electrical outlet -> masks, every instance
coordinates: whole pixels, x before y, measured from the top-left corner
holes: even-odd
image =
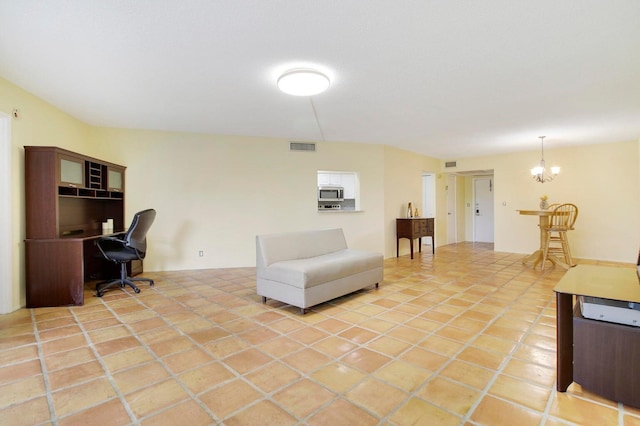
[[[205,251],[201,250],[198,252],[198,256],[200,257],[204,257],[204,252]]]

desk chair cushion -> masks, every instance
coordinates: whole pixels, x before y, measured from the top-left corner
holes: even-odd
[[[140,292],[139,288],[132,282],[137,281],[148,281],[150,285],[154,285],[153,280],[145,278],[132,278],[127,276],[126,269],[126,262],[137,259],[142,260],[146,254],[146,236],[147,232],[154,220],[156,215],[156,211],[152,209],[148,209],[135,214],[132,222],[127,232],[116,237],[111,236],[99,238],[96,243],[99,250],[105,259],[116,263],[120,265],[120,278],[109,281],[105,281],[97,284],[96,289],[97,295],[101,297],[105,289],[117,284],[123,287],[126,285],[130,286],[136,293]]]
[[[103,256],[109,260],[117,263],[131,261],[131,260],[142,259],[145,257],[146,252],[140,252],[133,248],[127,246],[127,242],[123,239],[115,237],[102,237],[99,242]]]

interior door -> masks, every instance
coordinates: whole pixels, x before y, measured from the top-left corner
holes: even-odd
[[[493,192],[493,177],[485,178],[474,178],[474,242],[494,242],[494,223]]]
[[[452,244],[457,243],[456,208],[456,176],[451,174],[447,176],[446,199],[447,197],[447,244]]]
[[[423,189],[423,202],[421,214],[422,217],[431,218],[435,218],[436,207],[435,184],[435,175],[431,173],[425,173],[422,177]],[[431,245],[432,243],[431,238],[423,238],[422,241],[423,245]]]

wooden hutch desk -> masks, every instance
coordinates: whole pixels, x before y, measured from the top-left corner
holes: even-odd
[[[413,259],[413,242],[416,237],[419,241],[419,252],[421,252],[421,241],[422,237],[431,237],[432,247],[432,254],[435,254],[434,231],[434,218],[396,218],[397,252],[397,257],[399,257],[399,242],[400,238],[408,238],[410,242],[410,249],[411,259]]]
[[[125,167],[85,156],[55,147],[25,146],[25,157],[26,240],[25,245],[26,273],[26,303],[28,308],[51,306],[80,305],[84,303],[84,280],[105,277],[105,268],[108,272],[111,266],[96,255],[97,251],[94,242],[102,233],[102,223],[112,218],[114,223],[114,230],[124,230],[124,183]]]

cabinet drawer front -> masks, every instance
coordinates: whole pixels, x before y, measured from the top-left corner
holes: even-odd
[[[419,235],[425,235],[427,231],[427,223],[426,219],[415,219],[417,220],[413,220],[413,230],[414,234]]]
[[[428,233],[431,234],[434,232],[434,221],[432,220],[427,220],[426,227]]]

